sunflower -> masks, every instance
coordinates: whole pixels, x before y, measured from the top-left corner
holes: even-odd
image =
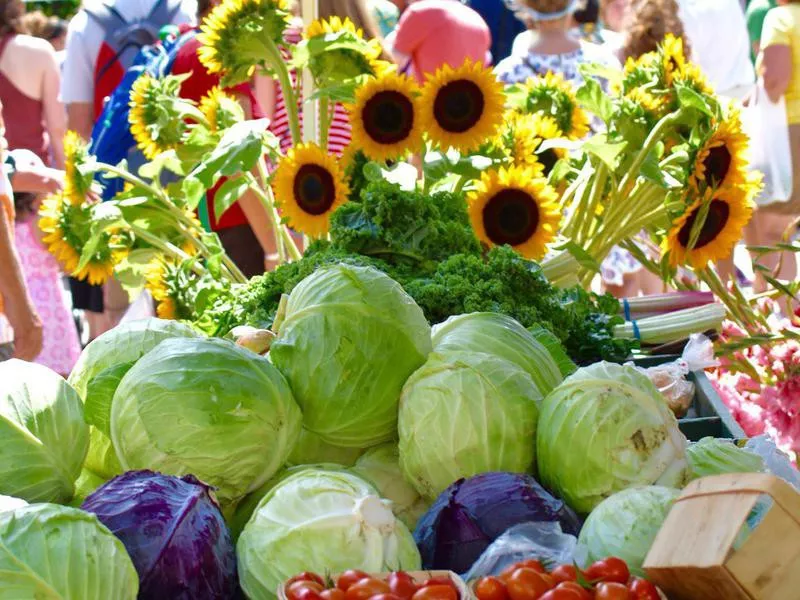
[[[715,189],[707,188],[703,197],[695,201],[673,224],[662,244],[662,250],[669,253],[672,267],[688,264],[697,269],[703,268],[711,261],[728,258],[742,235],[743,228],[747,225],[752,215],[754,191],[733,187]],[[707,213],[699,231],[693,231],[704,207],[707,207]],[[697,236],[694,245],[690,247],[693,236]]]
[[[739,186],[746,185],[748,164],[746,156],[748,145],[748,137],[741,129],[741,121],[739,112],[732,108],[725,120],[714,122],[712,134],[698,151],[694,163],[694,167],[690,181],[695,190],[702,185],[712,187]]]
[[[132,135],[138,146],[150,161],[161,153],[181,146],[187,127],[185,120],[169,109],[173,106],[169,99],[179,97],[180,79],[176,77],[169,77],[162,79],[156,79],[145,73],[138,77],[131,88],[129,120]]]
[[[145,288],[149,290],[156,304],[156,312],[158,317],[164,319],[177,319],[177,314],[176,303],[170,294],[168,284],[166,280],[168,267],[166,258],[159,256],[149,262],[145,269]]]
[[[87,145],[76,132],[70,130],[65,134],[63,142],[65,161],[64,192],[65,199],[72,204],[79,204],[83,202],[90,190],[92,178],[82,175],[79,170],[79,166],[87,159],[88,155]]]
[[[672,85],[673,79],[683,73],[686,63],[684,51],[683,39],[675,36],[669,32],[665,37],[660,47],[662,65],[664,72],[667,85]]]
[[[377,161],[393,160],[420,148],[422,143],[422,128],[419,95],[420,90],[416,83],[408,77],[391,72],[377,78],[371,78],[356,91],[355,102],[347,107],[351,117],[352,137],[352,147],[361,149],[368,158]]]
[[[664,112],[667,107],[667,98],[653,94],[642,88],[637,87],[630,90],[625,97],[641,107],[646,112],[658,119]]]
[[[289,22],[290,17],[288,0],[222,0],[203,21],[198,39],[203,46],[198,50],[198,57],[210,73],[224,73],[223,84],[227,87],[249,80],[257,65],[264,65],[268,57],[274,57],[276,46],[282,44],[284,32]]]
[[[422,92],[422,102],[423,128],[430,140],[444,149],[452,147],[464,152],[469,152],[479,147],[486,139],[494,136],[503,120],[505,98],[502,85],[496,78],[490,69],[485,68],[478,62],[473,62],[468,59],[460,68],[454,69],[446,64],[427,79]]]
[[[519,166],[528,166],[537,171],[538,176],[549,175],[557,161],[566,156],[566,150],[559,148],[540,149],[544,141],[564,137],[553,118],[537,114],[511,113],[501,129],[500,138],[500,145],[506,149],[512,164]]]
[[[705,95],[714,95],[714,89],[700,68],[696,65],[692,63],[687,63],[680,74],[676,75],[675,80],[688,86],[698,93]]]
[[[546,245],[554,239],[561,217],[557,202],[557,193],[530,167],[513,166],[484,172],[475,190],[468,194],[468,209],[471,222],[478,239],[490,246],[508,244],[523,256],[535,260],[542,258],[547,250]]]
[[[91,285],[102,285],[113,273],[114,267],[128,254],[128,246],[121,235],[104,232],[104,238],[91,258],[84,266],[80,266],[82,248],[91,236],[91,206],[86,204],[78,205],[65,201],[63,194],[54,194],[44,200],[40,209],[39,227],[44,234],[43,241],[47,246],[49,251],[61,264],[64,270],[78,280],[88,280]]]
[[[215,86],[201,99],[199,108],[208,121],[211,132],[215,133],[227,129],[235,124],[245,120],[245,116],[241,106],[237,100],[232,96]]]
[[[526,98],[525,105],[525,111],[529,113],[540,113],[553,118],[564,135],[570,139],[581,139],[589,132],[589,116],[578,104],[573,87],[559,74],[548,72],[545,76],[530,79],[524,86]]]
[[[323,37],[336,44],[333,48],[325,45],[312,46],[307,45],[309,56],[308,64],[314,78],[322,87],[344,82],[360,76],[378,76],[390,70],[389,63],[379,59],[383,52],[381,44],[376,40],[365,40],[363,30],[356,27],[349,18],[342,19],[333,15],[330,19],[318,19],[310,24],[305,33],[306,42],[314,38]]]
[[[308,39],[329,34],[335,34],[343,31],[351,33],[357,37],[363,39],[364,37],[362,29],[357,27],[348,17],[342,19],[338,16],[333,16],[329,19],[318,19],[312,22],[306,29],[304,37]]]
[[[288,223],[292,228],[314,237],[322,236],[328,231],[330,214],[347,199],[349,189],[336,158],[328,154],[314,143],[299,145],[289,150],[286,156],[282,158],[274,175],[273,186],[277,204]]]

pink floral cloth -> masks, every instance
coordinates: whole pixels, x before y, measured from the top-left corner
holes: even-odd
[[[37,225],[35,218],[30,218],[25,221],[16,223],[15,240],[26,282],[31,298],[43,324],[43,348],[35,362],[46,366],[63,376],[69,374],[78,358],[81,349],[76,327],[72,317],[62,283],[59,265],[40,242],[34,229]]]

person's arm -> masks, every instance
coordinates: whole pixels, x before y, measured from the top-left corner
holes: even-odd
[[[44,117],[46,128],[49,138],[56,168],[64,168],[64,155],[63,140],[66,129],[66,116],[64,106],[60,100],[59,92],[61,80],[59,67],[55,51],[51,50],[46,53],[45,59],[42,96]]]
[[[410,5],[403,13],[394,32],[394,37],[388,36],[387,44],[391,43],[391,53],[400,66],[406,63],[418,47],[430,34],[437,21],[436,19],[431,19],[429,12],[419,5]]]
[[[39,194],[50,194],[58,192],[62,190],[64,185],[64,172],[60,170],[44,167],[34,167],[23,165],[18,165],[11,179],[12,186],[18,191]]]
[[[775,9],[767,14],[764,23],[761,42],[761,72],[764,82],[764,86],[768,96],[774,102],[778,101],[785,93],[791,80],[793,67],[791,41],[793,26],[788,13]]]
[[[34,360],[41,350],[43,334],[41,321],[29,296],[11,234],[11,228],[13,224],[9,222],[7,213],[0,205],[0,293],[4,301],[4,311],[14,331],[14,356],[24,360]],[[0,203],[9,201],[7,197],[2,199]]]
[[[272,78],[267,76],[256,74],[253,83],[255,97],[265,116],[271,120],[274,118],[274,114],[276,102],[276,88],[277,82]]]

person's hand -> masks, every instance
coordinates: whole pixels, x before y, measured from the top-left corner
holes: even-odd
[[[43,342],[43,328],[41,320],[33,307],[28,302],[16,303],[10,303],[7,298],[7,305],[5,309],[6,315],[14,331],[14,357],[24,360],[31,361],[35,359],[41,351]]]
[[[52,194],[63,190],[65,172],[59,170],[46,167],[38,167],[25,165],[19,167],[12,177],[11,183],[14,190],[20,192],[26,192],[38,194]]]

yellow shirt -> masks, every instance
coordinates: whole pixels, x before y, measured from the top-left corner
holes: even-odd
[[[787,116],[789,124],[800,124],[800,5],[796,4],[774,7],[767,13],[762,30],[761,45],[762,49],[770,46],[781,45],[790,47],[792,55],[793,70],[791,79],[785,94],[785,99],[787,110]]]

